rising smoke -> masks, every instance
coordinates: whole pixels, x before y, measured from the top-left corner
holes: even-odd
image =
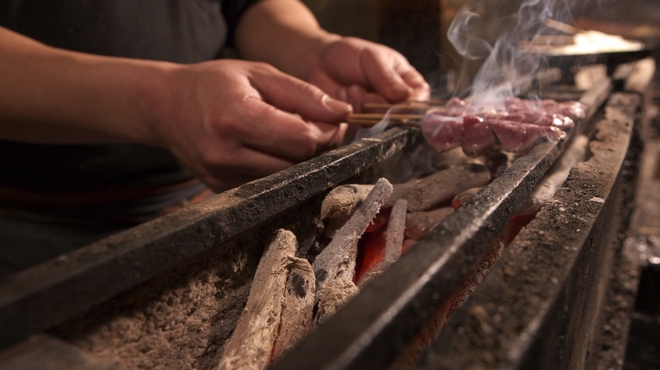
[[[562,0],[525,0],[521,2],[502,0],[473,0],[466,3],[454,19],[448,31],[448,38],[458,53],[468,60],[484,60],[471,85],[471,94],[472,104],[484,108],[498,108],[505,97],[519,94],[522,86],[547,65],[542,56],[519,47],[520,43],[533,41],[540,35],[559,35],[563,33],[545,25],[546,19],[552,19],[567,23],[573,23],[569,6]]]

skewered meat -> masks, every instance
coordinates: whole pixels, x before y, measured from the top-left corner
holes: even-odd
[[[496,144],[496,138],[491,126],[495,122],[485,120],[477,116],[467,115],[463,117],[463,130],[460,137],[462,147],[464,152],[469,155],[477,155],[485,152]]]
[[[554,141],[561,139],[566,134],[558,128],[551,126],[539,126],[532,124],[501,120],[491,122],[487,121],[490,127],[498,139],[504,151],[519,153],[523,153],[529,151],[540,138],[544,137]]]
[[[561,102],[550,100],[533,101],[516,98],[505,98],[502,108],[486,110],[482,108],[469,106],[459,99],[454,98],[445,106],[429,112],[422,123],[422,132],[428,143],[437,150],[444,151],[460,146],[467,155],[481,155],[499,144],[502,150],[515,153],[524,153],[530,150],[539,139],[543,138],[554,141],[562,139],[567,131],[575,126],[574,120],[584,118],[586,110],[581,103],[573,101]]]

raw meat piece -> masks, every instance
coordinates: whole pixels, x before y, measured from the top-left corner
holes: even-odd
[[[443,151],[457,147],[459,142],[464,152],[469,155],[482,155],[500,143],[504,151],[510,151],[516,153],[523,153],[529,150],[541,137],[551,140],[558,140],[564,137],[563,132],[571,129],[575,126],[574,119],[584,118],[586,114],[586,108],[581,103],[573,101],[565,102],[559,102],[551,100],[527,100],[512,97],[504,99],[504,108],[490,109],[475,107],[469,107],[456,98],[452,99],[446,107],[436,109],[428,113],[421,125],[423,135],[430,146],[439,151]],[[456,120],[461,114],[463,118],[462,122]],[[474,112],[470,116],[465,112]]]
[[[463,121],[458,121],[454,118],[449,119],[449,118],[442,116],[438,116],[432,113],[426,117],[422,126],[422,133],[428,143],[434,148],[439,151],[445,151],[457,147],[461,145],[461,138],[463,130]]]
[[[496,141],[495,135],[491,129],[488,122],[477,116],[466,115],[463,119],[463,132],[461,138],[461,147],[466,154],[476,156],[482,154],[495,145]]]
[[[552,140],[559,140],[566,134],[558,128],[551,126],[540,126],[529,124],[501,120],[490,122],[490,126],[499,140],[503,150],[515,153],[526,153],[537,143],[540,138],[546,138]]]
[[[433,114],[441,116],[452,117],[459,117],[463,115],[466,111],[467,105],[462,99],[456,98],[452,98],[447,102],[445,106],[436,108],[432,112]]]
[[[569,117],[573,119],[583,119],[586,115],[586,107],[579,102],[575,101],[558,102],[551,100],[543,100],[543,107],[548,113],[559,114]]]
[[[570,118],[564,115],[556,113],[554,114],[546,112],[531,112],[519,112],[502,114],[504,112],[491,113],[485,116],[485,120],[502,120],[533,124],[541,126],[554,126],[566,131],[574,127],[574,121]]]

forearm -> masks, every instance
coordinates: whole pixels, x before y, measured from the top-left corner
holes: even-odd
[[[313,15],[305,5],[297,0],[262,0],[247,11],[241,20],[236,31],[235,42],[240,53],[246,59],[266,62],[291,75],[306,80],[312,66],[316,62],[317,54],[324,45],[340,37],[322,30]]]
[[[48,143],[140,142],[148,143],[153,138],[149,122],[155,100],[148,97],[159,89],[160,77],[171,66],[166,63],[150,62],[127,59],[95,56],[52,48],[0,27],[0,120],[0,138],[18,141]]]

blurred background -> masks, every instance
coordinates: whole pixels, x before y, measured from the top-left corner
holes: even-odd
[[[479,62],[466,62],[454,49],[446,37],[449,26],[460,7],[467,6],[482,18],[479,23],[481,28],[473,31],[491,43],[512,15],[516,14],[525,0],[477,0],[469,2],[462,0],[303,0],[315,14],[324,28],[343,35],[356,36],[388,45],[405,55],[433,86],[435,95],[446,95],[454,92],[461,71],[466,85],[479,67]],[[582,30],[594,30],[638,40],[657,45],[660,38],[660,0],[605,0],[577,1],[557,0],[555,5],[557,9],[553,17]]]

